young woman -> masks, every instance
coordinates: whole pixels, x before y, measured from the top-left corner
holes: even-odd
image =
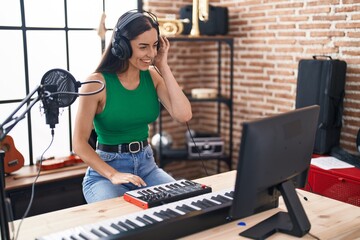
[[[94,73],[89,76],[87,80],[102,80],[106,86],[104,91],[94,95],[80,98],[73,138],[73,148],[76,154],[89,165],[83,181],[83,190],[85,198],[88,203],[121,196],[127,191],[174,181],[172,177],[156,165],[151,147],[147,141],[149,124],[157,119],[160,109],[160,101],[174,119],[180,122],[187,122],[192,118],[191,105],[176,81],[167,62],[167,57],[170,45],[168,39],[159,35],[158,23],[154,14],[129,11],[120,17],[114,30],[111,43],[104,53],[100,63]],[[98,142],[96,152],[88,142],[93,126],[98,136]],[[95,84],[85,84],[81,91],[87,92],[96,90]]]

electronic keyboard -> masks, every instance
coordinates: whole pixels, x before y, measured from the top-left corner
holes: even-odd
[[[157,185],[152,187],[144,188],[127,192],[123,196],[125,200],[142,208],[145,209],[188,198],[211,192],[212,191],[211,187],[188,180],[183,179],[180,180],[164,184]]]
[[[229,213],[234,193],[232,189],[213,192],[155,207],[143,210],[115,218],[105,220],[95,223],[76,227],[37,238],[37,240],[86,240],[101,239],[105,240],[130,239],[155,239],[159,240],[164,239],[175,239],[224,224],[230,222]]]

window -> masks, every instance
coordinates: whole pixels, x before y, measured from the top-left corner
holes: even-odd
[[[0,49],[1,92],[0,97],[0,125],[13,113],[23,99],[39,85],[44,74],[51,69],[58,68],[67,70],[74,76],[76,80],[82,82],[96,68],[102,53],[102,42],[97,30],[103,13],[106,13],[105,24],[107,29],[104,41],[108,44],[111,37],[111,30],[115,25],[120,15],[129,10],[138,8],[142,10],[142,0],[136,0],[125,1],[119,0],[26,0],[1,0],[0,5],[0,36],[1,40]],[[7,134],[12,137],[16,148],[25,157],[25,165],[32,164],[36,161],[50,144],[51,138],[50,128],[45,122],[45,116],[40,108],[42,105],[40,101],[34,105],[29,113]],[[69,107],[60,108],[59,121],[55,128],[54,142],[46,153],[45,157],[56,156],[69,156],[71,149],[72,126],[76,115],[77,101]],[[18,111],[17,116],[25,111],[26,105]]]

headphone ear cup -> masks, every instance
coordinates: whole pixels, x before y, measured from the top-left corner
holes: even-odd
[[[132,51],[130,43],[128,39],[122,36],[119,36],[119,38],[114,39],[112,43],[112,48],[111,50],[112,54],[122,60],[125,60],[130,58],[132,54]]]

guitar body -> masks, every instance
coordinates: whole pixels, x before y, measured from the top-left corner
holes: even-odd
[[[21,153],[17,150],[14,144],[13,138],[10,136],[6,136],[2,142],[0,142],[0,149],[4,151],[5,152],[4,165],[4,172],[7,174],[11,173],[18,170],[22,167],[24,166],[24,158]]]
[[[82,159],[78,156],[73,154],[70,155],[66,157],[56,158],[51,158],[43,160],[41,164],[41,170],[52,170],[56,169],[70,166],[75,165],[81,163],[83,163]],[[40,163],[39,160],[36,164],[38,168],[40,167]]]

